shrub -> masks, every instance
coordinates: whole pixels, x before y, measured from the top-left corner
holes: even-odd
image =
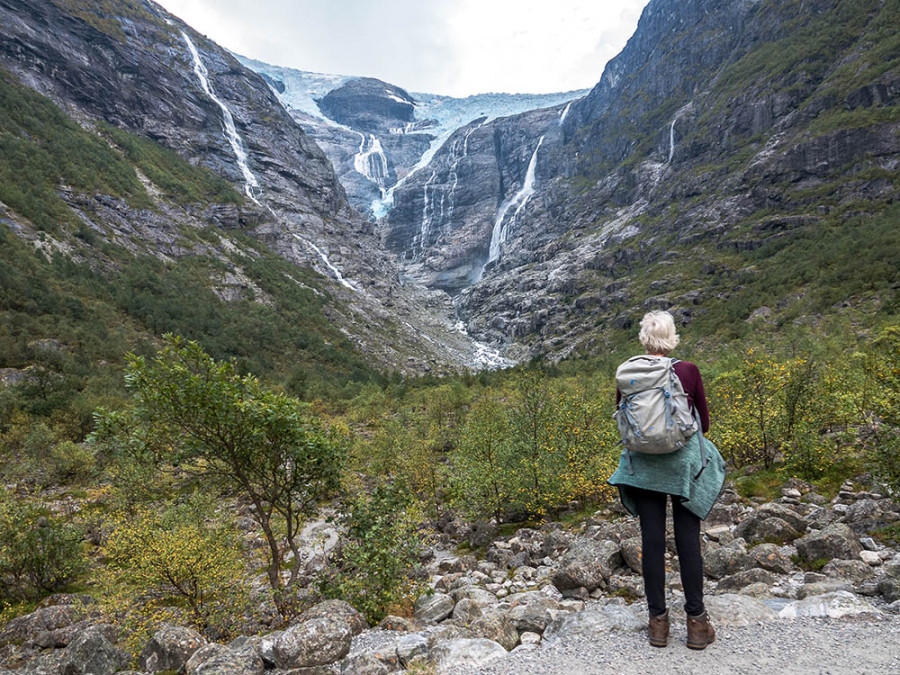
[[[20,600],[37,598],[44,594],[61,590],[86,567],[81,545],[82,533],[76,528],[47,515],[46,511],[34,504],[18,501],[4,494],[0,510],[0,587],[5,597]]]
[[[342,546],[334,569],[319,582],[323,595],[344,599],[361,611],[370,623],[377,623],[392,609],[410,605],[420,589],[410,575],[417,563],[419,548],[416,527],[419,519],[412,498],[404,486],[380,483],[369,496],[361,495],[346,498],[340,523],[346,528],[346,539]]]
[[[217,480],[247,498],[254,507],[252,513],[266,536],[268,559],[268,578],[281,611],[289,611],[283,589],[295,585],[300,569],[294,566],[287,581],[282,578],[287,551],[299,558],[298,541],[304,518],[317,508],[318,501],[337,486],[343,446],[313,415],[309,407],[293,398],[274,393],[251,376],[238,376],[234,364],[214,361],[195,343],[168,335],[165,348],[152,359],[130,355],[125,381],[137,398],[133,410],[123,415],[106,413],[98,415],[98,432],[93,439],[116,445],[141,457],[154,453],[172,463],[197,466],[201,475]]]
[[[245,608],[249,581],[242,561],[239,543],[233,529],[209,519],[210,509],[198,501],[171,507],[161,512],[142,507],[132,516],[122,514],[113,521],[113,528],[103,545],[103,552],[108,561],[108,587],[117,588],[121,594],[112,596],[116,605],[138,609],[138,615],[150,618],[166,615],[165,608],[184,608],[191,623],[207,636],[221,638],[230,635],[232,625]]]

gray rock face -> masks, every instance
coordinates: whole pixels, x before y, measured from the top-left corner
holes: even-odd
[[[447,618],[453,613],[454,607],[454,602],[451,596],[441,593],[434,593],[436,594],[422,596],[416,600],[414,611],[415,618],[419,621],[430,622],[440,622]]]
[[[862,548],[856,535],[847,525],[840,523],[834,523],[819,531],[815,531],[795,541],[798,553],[804,560],[811,562],[824,559],[829,560],[836,558],[848,560],[857,559]]]
[[[415,119],[415,101],[405,90],[374,78],[359,78],[349,81],[340,87],[329,92],[318,102],[320,109],[329,117],[342,124],[371,133],[387,133],[391,128],[402,127]]]
[[[605,582],[623,562],[620,547],[611,541],[596,542],[591,540],[578,540],[561,559],[558,568],[553,576],[553,582],[556,587],[561,590],[583,587],[590,592],[602,586]]]
[[[864,599],[846,591],[836,591],[828,593],[812,596],[788,605],[778,613],[782,618],[811,617],[826,617],[837,618],[866,615],[879,616],[881,612]]]
[[[275,643],[274,650],[276,665],[281,669],[328,665],[343,658],[349,651],[352,639],[351,630],[344,620],[328,617],[319,617],[291,626],[282,633]]]
[[[439,670],[455,668],[474,668],[486,665],[505,656],[507,652],[502,646],[495,642],[481,638],[461,638],[440,643],[432,649],[429,655],[429,660],[436,665]]]
[[[195,651],[207,644],[207,640],[200,635],[197,631],[183,627],[164,625],[153,636],[144,647],[139,657],[139,662],[142,669],[146,671],[155,672],[167,670],[181,670]]]
[[[196,651],[186,663],[185,670],[187,675],[261,675],[264,671],[264,665],[262,660],[252,648],[233,649],[222,644],[207,644]]]
[[[775,612],[767,605],[758,599],[744,595],[723,594],[706,596],[704,601],[714,626],[744,626],[763,621],[772,621],[776,616]]]
[[[88,627],[69,644],[61,661],[61,675],[110,675],[124,668],[128,661],[127,655],[121,650],[113,646],[106,638],[101,630],[95,627]]]

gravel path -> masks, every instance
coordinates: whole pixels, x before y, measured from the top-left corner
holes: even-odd
[[[718,675],[722,674],[753,675],[781,674],[800,675],[879,675],[900,674],[900,616],[882,620],[834,619],[796,619],[717,629],[716,642],[703,651],[688,650],[685,645],[686,631],[683,625],[673,624],[668,648],[661,649],[649,647],[645,632],[604,632],[589,640],[573,638],[527,652],[517,652],[495,663],[476,670],[458,671],[467,675],[584,675],[605,673],[627,675],[645,675],[652,673],[671,675]]]

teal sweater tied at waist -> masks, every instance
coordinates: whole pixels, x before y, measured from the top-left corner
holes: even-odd
[[[680,496],[685,507],[700,518],[705,520],[722,490],[725,479],[725,462],[716,447],[707,438],[703,437],[708,463],[701,473],[702,462],[700,448],[701,434],[694,434],[683,448],[672,453],[655,455],[634,452],[630,452],[631,472],[628,467],[628,459],[624,450],[620,457],[619,466],[607,482],[618,488],[623,506],[633,515],[638,516],[634,501],[628,491],[628,486]]]

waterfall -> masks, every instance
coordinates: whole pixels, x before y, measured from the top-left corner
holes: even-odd
[[[387,160],[380,140],[371,133],[367,137],[363,133],[355,132],[360,136],[361,140],[358,152],[354,157],[354,167],[356,171],[377,185],[382,192],[382,198],[384,195],[384,188],[388,175],[388,169]]]
[[[214,92],[208,78],[208,71],[201,59],[197,49],[187,34],[183,30],[181,33],[192,55],[194,71],[198,78],[203,89],[207,96],[217,104],[223,113],[225,135],[235,155],[244,178],[246,195],[254,202],[260,204],[253,193],[253,189],[259,187],[258,180],[249,167],[246,154],[242,140],[236,129],[233,117],[228,107]]]
[[[562,112],[559,121],[559,126],[562,126],[568,114],[572,104],[575,101],[570,101],[566,106]]]
[[[339,283],[352,290],[358,290],[351,283],[344,278],[336,266],[330,261],[325,253],[316,244],[296,233],[291,233],[294,237],[314,250]]]
[[[677,115],[671,122],[670,127],[670,135],[669,133],[670,144],[669,153],[667,163],[671,163],[672,159],[674,155],[675,144],[674,139],[674,129],[677,119]]]
[[[545,136],[541,136],[529,162],[525,179],[521,188],[514,196],[501,205],[493,227],[487,264],[499,258],[502,244],[506,241],[510,226],[514,223],[517,216],[534,192],[536,163],[538,153]],[[503,222],[508,212],[513,206],[517,207],[510,222],[504,227]]]
[[[422,221],[418,241],[414,243],[414,249],[416,243],[418,243],[420,258],[424,256],[424,252],[427,245],[427,241],[430,230],[431,220],[434,213],[433,198],[433,189],[432,192],[432,201],[429,200],[429,187],[436,178],[436,168],[432,173],[430,177],[425,183],[423,187],[423,206]],[[431,215],[429,215],[429,205],[431,208]]]

